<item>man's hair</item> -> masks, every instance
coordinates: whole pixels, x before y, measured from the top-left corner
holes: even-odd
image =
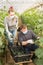
[[[24,24],[23,23],[20,27],[20,30],[27,28],[28,27]]]

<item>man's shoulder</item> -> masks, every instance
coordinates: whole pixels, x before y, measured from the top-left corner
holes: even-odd
[[[23,35],[22,32],[19,32],[18,36],[22,36]]]
[[[32,32],[32,30],[28,30],[28,32]]]

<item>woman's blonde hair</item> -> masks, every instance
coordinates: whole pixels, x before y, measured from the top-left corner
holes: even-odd
[[[11,6],[8,11],[8,13],[13,12],[14,12],[14,8]]]

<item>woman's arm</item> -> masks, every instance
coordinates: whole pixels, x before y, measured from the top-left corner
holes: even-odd
[[[7,21],[7,17],[5,17],[4,22],[4,24],[6,32],[8,32],[8,28]]]

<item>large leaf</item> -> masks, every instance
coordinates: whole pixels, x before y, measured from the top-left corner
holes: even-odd
[[[23,23],[27,25],[29,29],[33,29],[36,34],[37,32],[37,34],[42,36],[43,34],[41,33],[43,30],[43,12],[40,13],[40,9],[39,11],[36,7],[36,9],[31,9],[26,11],[21,15],[22,21]]]
[[[39,46],[43,47],[43,38],[42,36],[39,40]]]
[[[36,65],[43,65],[43,59],[35,59],[34,62]]]
[[[41,57],[43,60],[43,48],[38,48],[35,52],[36,56],[40,59]]]
[[[0,38],[0,47],[2,47],[3,43],[1,37]]]
[[[0,28],[0,33],[3,34],[4,34],[4,28]]]

